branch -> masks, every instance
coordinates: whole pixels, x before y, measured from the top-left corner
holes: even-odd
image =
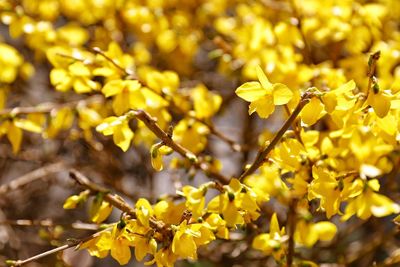
[[[287,267],[291,267],[293,263],[294,253],[295,244],[294,240],[294,236],[296,225],[297,214],[296,211],[297,201],[296,199],[292,199],[289,207],[288,216],[287,227],[289,236],[288,245],[287,263]]]
[[[304,44],[303,52],[304,56],[304,60],[306,64],[310,64],[313,63],[313,60],[310,47],[308,43],[305,35],[302,29],[302,21],[300,16],[298,13],[298,11],[295,3],[294,0],[290,0],[290,5],[292,10],[293,16],[296,20],[295,25],[297,28],[300,34]]]
[[[30,226],[51,227],[60,226],[67,227],[72,229],[81,230],[90,230],[95,231],[99,229],[99,227],[97,224],[93,224],[85,223],[78,221],[71,224],[61,223],[57,223],[49,219],[41,220],[40,220],[39,220],[17,219],[19,220],[6,220],[0,221],[0,225],[24,226]]]
[[[249,168],[245,170],[239,178],[241,182],[247,176],[253,173],[263,164],[265,160],[268,155],[280,140],[284,134],[289,128],[293,122],[297,117],[306,104],[310,101],[311,95],[310,93],[306,92],[302,97],[295,109],[292,113],[267,147],[258,153],[254,161]]]
[[[65,166],[65,164],[61,162],[57,162],[59,163],[54,163],[35,170],[21,176],[13,180],[7,184],[4,184],[0,186],[0,195],[2,195],[10,191],[12,191],[20,188],[30,183],[40,179],[50,174],[55,173],[62,171]]]
[[[377,63],[380,57],[380,51],[378,51],[370,55],[368,62],[368,71],[367,75],[368,77],[368,81],[367,94],[365,99],[367,100],[373,83],[374,83],[375,75]]]
[[[70,171],[70,177],[83,187],[90,190],[93,194],[99,193],[103,193],[104,197],[103,198],[113,206],[124,212],[129,215],[133,218],[136,218],[136,210],[128,204],[119,196],[110,194],[108,189],[97,184],[93,182],[87,177],[78,171],[74,169]],[[150,218],[149,222],[152,228],[154,228],[159,232],[164,235],[170,235],[170,229],[163,222],[159,221],[154,218]]]
[[[153,117],[150,116],[146,111],[142,110],[132,110],[127,113],[128,118],[135,118],[143,122],[147,127],[150,130],[167,146],[171,148],[182,156],[188,159],[196,169],[200,169],[208,175],[217,179],[222,183],[227,184],[230,179],[212,169],[209,164],[196,157],[193,153],[174,141],[171,136],[160,128]]]
[[[11,115],[29,114],[34,113],[50,113],[52,110],[66,107],[70,107],[73,108],[78,106],[79,105],[87,105],[95,103],[103,103],[104,101],[104,97],[100,95],[95,95],[93,96],[86,98],[88,99],[74,101],[66,103],[44,103],[37,106],[29,107],[21,107],[9,108],[1,110],[0,111],[0,116]]]
[[[82,243],[97,237],[99,234],[108,229],[106,229],[99,232],[97,232],[85,238],[78,240],[71,241],[64,245],[33,256],[24,260],[7,260],[6,263],[8,266],[17,267],[22,266],[26,264],[37,260],[42,258],[53,254],[58,252],[63,251],[72,247],[76,247]]]

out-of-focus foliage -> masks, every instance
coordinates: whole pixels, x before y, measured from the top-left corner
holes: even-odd
[[[104,196],[109,193],[87,188],[65,200],[64,209],[75,209],[89,201],[89,220],[102,226],[98,233],[78,245],[97,258],[113,257],[121,266],[137,259],[147,265],[172,266],[179,260],[215,262],[216,266],[224,265],[223,255],[229,247],[233,251],[229,257],[236,266],[270,264],[281,266],[316,266],[326,262],[345,265],[364,264],[363,257],[370,254],[369,264],[399,264],[398,250],[393,239],[398,233],[396,223],[389,216],[399,214],[400,106],[400,2],[396,0],[356,1],[289,0],[285,1],[188,0],[182,1],[72,0],[0,1],[2,36],[0,46],[0,137],[10,143],[11,156],[16,157],[32,146],[42,150],[41,144],[29,141],[34,134],[40,140],[66,141],[86,144],[94,152],[125,164],[108,140],[125,152],[146,150],[146,161],[141,166],[151,176],[161,171],[165,179],[174,175],[186,177],[185,184],[179,183],[175,195],[136,197],[133,214],[123,209],[119,220],[111,215],[115,204]],[[237,141],[218,129],[217,120],[229,120],[223,114],[234,102],[247,108],[238,127],[244,137]],[[349,244],[341,241],[355,229],[370,229],[379,241],[370,246],[362,233],[353,236],[366,247],[352,253]],[[38,87],[34,81],[38,75],[45,76],[49,90],[42,90],[52,102],[30,104],[29,97]],[[226,143],[232,150],[224,162],[217,159],[213,138]],[[241,164],[239,172],[227,171],[224,165]],[[264,130],[254,135],[256,122]],[[243,158],[243,162],[234,163],[235,154]],[[228,87],[220,80],[231,81],[235,86]],[[258,147],[249,137],[260,138]],[[259,162],[246,160],[262,155]]]

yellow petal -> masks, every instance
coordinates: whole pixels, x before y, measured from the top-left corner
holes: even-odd
[[[293,96],[293,92],[285,85],[280,83],[277,83],[273,85],[273,92],[272,90],[274,104],[277,105],[282,105],[286,104],[291,100]]]
[[[159,144],[156,144],[152,146],[150,152],[151,150],[151,162],[152,166],[156,171],[160,171],[163,169],[163,165],[162,156],[159,150]]]
[[[94,210],[91,211],[91,219],[93,222],[100,223],[104,221],[108,218],[112,211],[112,209],[113,209],[111,204],[105,201],[102,201],[100,206],[99,207],[95,207],[95,205],[92,205],[93,208],[94,206]]]
[[[267,90],[264,89],[259,82],[247,82],[236,89],[235,93],[240,97],[245,100],[249,102],[255,101],[256,100],[267,94]]]
[[[280,233],[279,223],[277,218],[277,214],[275,213],[274,212],[271,218],[270,225],[270,233],[271,235],[275,235],[275,233]]]
[[[387,216],[394,213],[399,213],[400,211],[400,206],[387,197],[383,195],[375,193],[373,193],[372,196],[372,200],[371,213],[376,217],[382,217]]]
[[[337,231],[337,229],[336,225],[332,223],[327,221],[322,221],[324,222],[319,222],[314,224],[312,228],[312,230],[317,232],[319,236],[319,239],[323,241],[328,241],[333,239]]]
[[[197,248],[192,236],[191,236],[187,234],[183,234],[180,236],[175,235],[172,245],[172,251],[176,254],[183,258],[187,258],[196,259],[197,257]]]
[[[67,72],[63,69],[52,69],[50,73],[50,81],[52,85],[56,86],[56,90],[63,91],[63,92],[68,90],[70,88],[72,84],[69,82],[71,81],[70,77]]]
[[[259,65],[257,65],[256,69],[257,77],[261,84],[263,88],[267,90],[267,92],[270,91],[272,85],[269,81],[265,74]]]
[[[14,123],[10,123],[8,128],[7,135],[8,139],[12,145],[14,155],[15,154],[17,154],[19,152],[22,140],[23,134],[22,130],[14,125]]]
[[[320,99],[313,97],[309,103],[305,105],[300,114],[301,120],[302,118],[303,123],[309,126],[315,124],[318,120],[318,119],[322,117],[323,113],[324,107],[320,100],[318,100]]]
[[[69,197],[68,197],[64,203],[63,206],[64,209],[75,209],[81,200],[81,197],[77,195],[73,195]]]
[[[267,95],[263,97],[262,97],[259,99],[252,102],[251,103],[249,107],[249,114],[255,113],[253,112],[256,111],[258,115],[262,118],[267,118],[274,112],[275,108],[273,101],[273,99],[271,95]]]
[[[128,263],[131,257],[131,253],[130,248],[127,244],[126,240],[122,238],[120,239],[118,239],[113,242],[113,246],[111,248],[111,256],[116,260],[117,260],[120,265],[124,265]]]
[[[36,133],[41,133],[42,131],[42,127],[34,122],[30,120],[26,119],[15,119],[14,122],[15,126],[16,126],[24,130]]]
[[[115,130],[113,136],[113,140],[115,144],[119,147],[125,152],[128,150],[134,135],[134,134],[127,123],[124,123],[122,126],[118,127]]]
[[[381,93],[379,93],[371,96],[369,103],[373,108],[378,117],[382,118],[386,116],[390,109],[391,104],[390,99],[390,97],[385,95]]]
[[[122,91],[124,86],[122,81],[120,80],[114,80],[107,83],[106,83],[101,92],[107,97],[113,96],[121,92]]]

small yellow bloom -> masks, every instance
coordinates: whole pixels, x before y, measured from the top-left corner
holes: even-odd
[[[126,116],[117,117],[113,116],[103,119],[103,122],[96,127],[96,131],[100,132],[106,136],[113,135],[113,140],[115,144],[121,148],[124,152],[128,150],[134,135],[133,131],[129,128],[128,120]]]
[[[301,220],[296,224],[295,241],[298,243],[303,244],[308,247],[313,246],[318,240],[325,241],[329,241],[333,239],[337,231],[337,227],[333,223],[326,221],[314,223],[310,222],[306,222],[305,220]]]
[[[64,203],[63,208],[66,209],[74,209],[81,203],[86,201],[88,194],[89,196],[89,190],[88,192],[87,190],[82,192],[78,195],[73,195],[67,198]]]
[[[136,202],[135,206],[137,210],[136,213],[137,218],[140,223],[144,226],[149,227],[149,221],[150,217],[154,215],[153,209],[151,205],[148,201],[147,199],[141,198]]]
[[[261,118],[267,118],[273,113],[275,109],[275,105],[283,105],[288,103],[292,99],[293,95],[292,91],[285,85],[280,83],[276,83],[274,84],[270,83],[263,71],[258,65],[257,68],[257,76],[260,82],[248,82],[244,84],[237,88],[235,92],[238,96],[247,101],[251,103],[249,107],[249,115],[256,111]]]
[[[263,252],[266,255],[272,255],[276,260],[280,260],[285,251],[284,243],[285,227],[280,228],[276,213],[274,213],[271,218],[270,225],[270,232],[257,235],[254,239],[252,243],[252,247]]]

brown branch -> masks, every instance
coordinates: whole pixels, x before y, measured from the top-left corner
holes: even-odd
[[[61,246],[33,256],[24,260],[7,260],[6,263],[8,266],[17,267],[22,266],[26,264],[37,260],[42,258],[70,248],[75,247],[81,244],[82,243],[95,238],[101,233],[107,230],[108,229],[106,229],[99,232],[97,232],[85,238],[78,240],[70,241],[69,243],[67,240],[67,244]]]
[[[296,122],[296,120],[295,119],[292,123],[292,126],[294,134],[297,140],[303,145],[304,145],[303,141],[302,141],[300,132],[299,127],[299,126]],[[291,110],[290,112],[289,108],[287,104],[283,106],[285,107],[284,108],[287,115],[289,118],[291,115]]]
[[[54,163],[35,170],[21,176],[13,180],[7,184],[4,184],[0,186],[0,195],[2,195],[10,191],[13,191],[18,189],[30,183],[43,178],[44,177],[50,174],[56,173],[61,171],[65,168],[65,164],[61,162],[57,162],[59,163]]]
[[[245,170],[239,178],[241,182],[247,176],[253,173],[263,164],[265,160],[268,155],[280,140],[284,134],[289,128],[297,117],[306,104],[310,101],[311,93],[305,92],[298,104],[292,113],[267,147],[260,151],[257,155],[254,161],[249,168]]]
[[[304,60],[306,64],[310,64],[313,63],[313,60],[310,46],[309,45],[305,35],[302,28],[302,20],[299,14],[295,3],[294,0],[290,0],[290,5],[292,10],[293,16],[295,19],[296,20],[295,23],[294,23],[298,30],[301,36],[302,40],[304,44],[303,52]]]
[[[17,219],[19,220],[6,220],[0,221],[0,225],[20,226],[25,227],[23,226],[27,226],[52,227],[59,226],[67,227],[72,229],[81,230],[92,230],[94,231],[99,229],[99,226],[96,224],[92,224],[80,222],[78,221],[71,224],[61,223],[57,223],[49,219],[41,220],[39,220]]]
[[[288,217],[287,226],[289,238],[288,241],[287,265],[287,267],[291,267],[293,263],[295,243],[294,240],[294,235],[296,228],[297,213],[296,211],[297,201],[296,199],[292,199],[290,204],[289,206]]]
[[[87,177],[78,171],[74,169],[70,171],[70,177],[83,187],[90,190],[93,193],[102,193],[104,194],[103,198],[113,206],[124,212],[129,215],[133,218],[136,218],[136,210],[124,201],[120,196],[116,195],[110,194],[108,189],[97,184],[93,182]],[[151,227],[156,229],[159,232],[165,235],[170,235],[170,230],[163,222],[159,221],[154,218],[150,218],[149,222]]]
[[[367,100],[370,92],[371,91],[372,83],[374,82],[376,69],[377,63],[380,57],[380,51],[378,51],[370,55],[368,62],[368,74],[367,72],[368,79],[368,83],[367,92],[365,100]]]
[[[110,62],[111,64],[126,75],[128,76],[132,76],[133,74],[126,69],[121,66],[111,58],[99,48],[98,47],[94,47],[92,48],[88,48],[95,53],[100,55]]]
[[[182,156],[188,159],[195,168],[201,170],[206,173],[206,175],[210,176],[216,179],[222,183],[227,184],[230,179],[212,169],[210,165],[198,158],[190,151],[174,141],[171,136],[160,128],[156,122],[156,119],[152,117],[146,112],[143,110],[132,110],[127,113],[128,118],[135,118],[143,122],[147,127],[150,130],[163,142],[163,144],[171,148]]]
[[[79,105],[89,105],[95,103],[103,103],[104,101],[104,97],[100,95],[94,95],[83,100],[79,100],[66,103],[44,103],[37,106],[29,107],[21,107],[9,108],[1,110],[0,111],[0,116],[11,115],[29,114],[34,113],[49,113],[53,110],[56,109],[60,109],[66,107],[71,107],[71,108],[75,107]]]

